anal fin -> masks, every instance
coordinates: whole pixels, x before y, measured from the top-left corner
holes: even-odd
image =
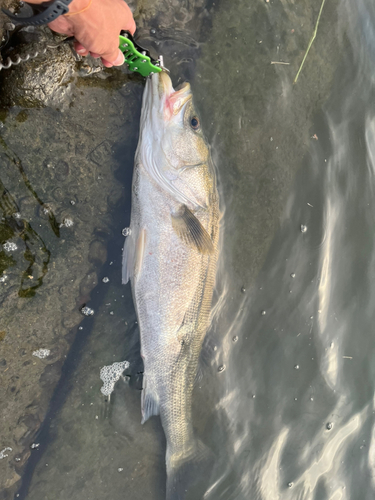
[[[153,391],[148,383],[146,375],[144,373],[143,380],[143,385],[141,405],[142,411],[142,419],[141,423],[144,424],[150,417],[155,415],[159,415],[159,407],[158,396]]]

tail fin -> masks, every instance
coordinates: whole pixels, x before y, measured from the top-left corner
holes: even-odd
[[[201,500],[208,486],[207,482],[210,476],[214,462],[214,453],[201,441],[197,441],[192,451],[187,457],[183,458],[171,456],[167,460],[167,491],[166,500]]]

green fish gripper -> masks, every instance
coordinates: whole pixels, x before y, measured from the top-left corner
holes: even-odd
[[[128,64],[130,70],[141,74],[142,76],[146,77],[154,73],[162,72],[162,68],[158,65],[159,63],[151,58],[147,50],[143,49],[135,42],[133,38],[128,32],[122,31],[119,37],[119,49],[123,52],[126,64]]]

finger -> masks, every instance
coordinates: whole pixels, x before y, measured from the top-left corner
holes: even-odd
[[[136,30],[136,25],[134,20],[133,15],[128,5],[126,3],[124,4],[125,18],[123,24],[123,29],[130,32],[133,36]]]
[[[124,64],[125,60],[123,53],[118,49],[117,54],[117,56],[114,60],[111,56],[110,58],[102,57],[102,62],[105,67],[120,66]]]
[[[131,33],[133,36],[136,30],[136,25],[134,19],[132,18],[129,23],[128,23],[126,28],[123,29],[125,29]]]
[[[108,67],[106,68],[110,68],[114,66],[112,65],[114,64],[110,63],[104,59],[102,59],[102,62],[103,66]]]
[[[90,54],[92,57],[97,59],[101,57],[100,54],[94,52],[90,52]]]
[[[122,65],[124,62],[124,57],[122,53],[119,48],[119,38],[118,34],[113,33],[107,41],[106,46],[100,53],[102,60],[107,62],[108,64],[118,66]]]
[[[75,50],[79,55],[83,56],[87,56],[89,52],[81,43],[77,42],[75,42],[74,45]]]

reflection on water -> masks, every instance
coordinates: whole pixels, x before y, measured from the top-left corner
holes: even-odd
[[[225,382],[221,385],[217,411],[218,427],[225,421],[226,459],[217,464],[208,498],[370,499],[374,497],[372,440],[374,415],[373,404],[374,393],[372,356],[374,225],[373,151],[374,147],[372,69],[375,11],[371,2],[342,2],[339,6],[340,22],[339,41],[346,33],[351,35],[346,54],[336,61],[334,78],[329,97],[311,118],[309,129],[312,140],[285,203],[282,217],[265,262],[252,287],[248,290],[242,313],[234,308],[234,321],[226,334],[219,330],[216,336],[222,352],[216,356],[226,363]],[[285,99],[289,107],[294,107],[296,95],[286,92]],[[308,69],[299,85],[307,87]],[[234,337],[239,339],[235,346],[231,345]],[[237,287],[238,304],[242,300]],[[301,224],[308,229],[301,233]],[[293,125],[288,133],[294,134]]]
[[[163,29],[150,38],[164,54],[176,80],[194,74],[193,89],[217,166],[225,209],[221,257],[211,327],[202,356],[203,375],[199,379],[195,394],[194,423],[198,434],[218,457],[206,486],[205,499],[371,500],[374,496],[374,379],[373,347],[375,235],[374,231],[375,114],[374,101],[375,7],[370,0],[326,2],[315,41],[297,85],[291,85],[312,32],[320,5],[291,1],[257,2],[221,0],[216,6],[208,2],[212,25],[203,23],[203,35],[193,29],[187,1],[176,54],[173,48],[173,36]],[[94,322],[82,324],[87,337],[78,339],[68,358],[64,377],[54,398],[48,418],[39,437],[43,449],[32,461],[19,496],[28,500],[78,498],[147,498],[161,500],[165,497],[164,435],[157,417],[140,426],[140,393],[142,374],[136,320],[129,287],[120,287],[121,229],[129,223],[128,204],[111,216],[115,234],[93,298]],[[124,360],[131,362],[124,380],[118,381],[110,405],[105,405],[100,392],[100,367]],[[12,228],[12,238],[29,230],[16,219],[8,223],[18,209],[4,188],[1,206],[8,228],[0,226],[1,238]],[[132,160],[129,156],[123,181],[128,193]],[[183,35],[184,21],[192,39],[189,45]],[[189,489],[186,499],[197,500],[193,490]],[[11,270],[12,256],[6,253],[6,264]],[[291,65],[270,65],[275,59]],[[188,62],[193,55],[197,68]]]

